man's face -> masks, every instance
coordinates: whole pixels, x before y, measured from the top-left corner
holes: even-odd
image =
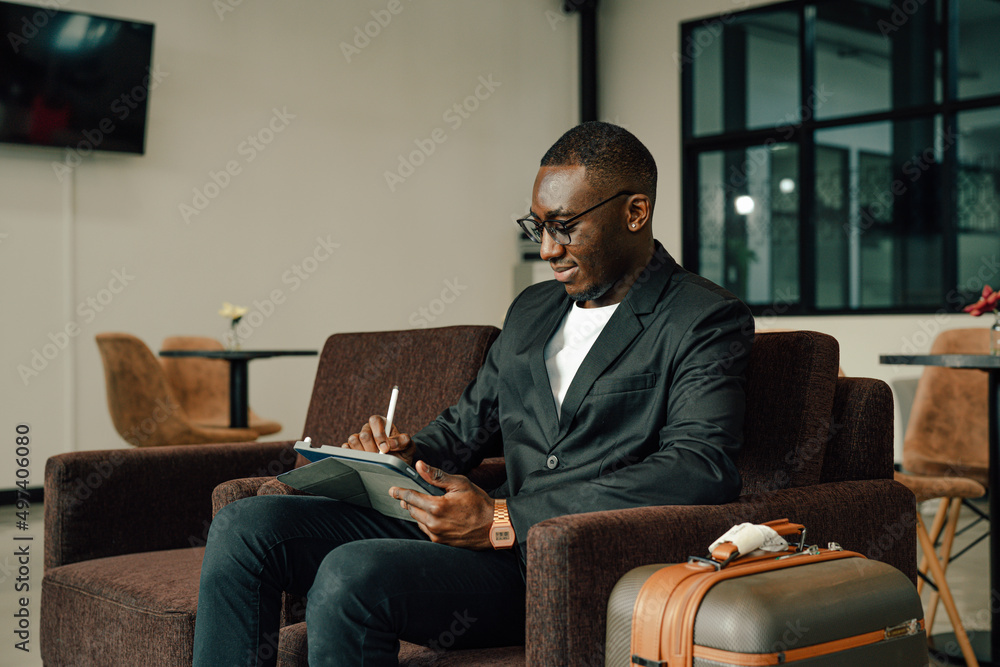
[[[606,306],[620,301],[621,295],[617,296],[610,289],[628,270],[629,260],[625,242],[628,234],[625,209],[628,198],[622,197],[610,201],[573,222],[570,227],[571,244],[563,246],[558,244],[547,233],[543,234],[539,256],[550,263],[556,280],[563,284],[569,297],[585,307]],[[541,167],[534,183],[531,212],[540,221],[567,220],[612,195],[615,192],[596,192],[586,180],[585,168],[581,165]]]

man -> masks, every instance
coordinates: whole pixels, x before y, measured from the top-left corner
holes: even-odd
[[[343,446],[393,454],[414,465],[424,478],[447,492],[436,497],[394,487],[390,492],[418,523],[388,519],[378,512],[319,497],[273,496],[250,498],[228,505],[213,523],[203,565],[195,643],[195,665],[273,664],[282,590],[308,596],[306,615],[310,665],[395,665],[399,638],[436,647],[506,645],[524,642],[526,545],[529,528],[544,519],[572,513],[651,505],[723,503],[737,497],[741,483],[732,459],[740,447],[745,399],[743,375],[752,340],[753,321],[745,305],[725,290],[680,268],[651,234],[657,168],[649,152],[632,134],[611,124],[593,122],[571,129],[544,155],[534,186],[530,216],[518,221],[553,269],[555,280],[532,286],[517,296],[481,371],[457,403],[413,436],[395,429],[387,438],[382,417],[375,416]],[[488,494],[463,476],[486,456],[505,455],[508,481]]]

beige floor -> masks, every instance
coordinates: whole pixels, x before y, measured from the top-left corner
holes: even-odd
[[[43,561],[42,526],[42,507],[34,506],[30,510],[28,531],[16,529],[15,507],[0,505],[0,602],[0,637],[4,638],[0,650],[0,667],[40,667],[38,636],[39,603]],[[949,570],[949,580],[964,624],[971,635],[989,628],[988,540],[984,540],[960,558]],[[19,599],[22,595],[29,598],[30,629],[29,652],[25,653],[14,648],[15,639],[11,637],[16,621],[13,615],[19,608]],[[19,593],[15,591],[18,566],[14,552],[17,547],[24,544],[30,545],[29,581],[30,591]],[[957,539],[956,551],[985,530],[982,523]],[[942,606],[935,622],[934,633],[950,631],[951,626]],[[933,518],[936,500],[925,504],[922,511],[928,526]],[[968,524],[973,514],[963,511],[961,527]],[[16,537],[32,536],[32,541],[14,541]],[[923,597],[926,606],[930,588],[926,587]],[[932,665],[943,664],[932,660]],[[986,503],[979,503],[984,510]]]

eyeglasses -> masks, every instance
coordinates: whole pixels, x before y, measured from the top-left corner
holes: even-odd
[[[575,225],[577,220],[588,213],[620,196],[627,195],[631,196],[637,193],[626,191],[621,191],[567,220],[561,220],[539,221],[531,216],[515,220],[520,227],[530,239],[537,243],[542,243],[543,229],[558,245],[567,245],[571,244],[570,227]]]

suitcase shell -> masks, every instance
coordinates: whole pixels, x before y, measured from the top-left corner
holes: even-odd
[[[685,564],[644,566],[627,573],[613,589],[608,606],[606,667],[627,667],[644,663],[631,661],[634,611],[643,586],[664,567],[704,569],[691,578],[716,576],[699,602],[692,604],[669,603],[670,590],[646,591],[645,605],[659,605],[663,633],[676,632],[681,639],[663,639],[659,655],[640,655],[646,664],[674,667],[718,667],[787,664],[805,667],[924,666],[929,663],[921,602],[912,583],[905,575],[889,565],[846,552],[824,552],[818,556],[800,554],[782,561],[779,569],[755,572],[754,561],[775,561],[774,555],[732,563],[729,578],[720,578],[712,567]],[[670,640],[691,643],[685,658],[669,651]],[[700,585],[689,582],[688,591]]]

